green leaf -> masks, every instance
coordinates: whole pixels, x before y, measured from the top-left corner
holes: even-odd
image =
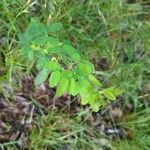
[[[59,54],[61,51],[61,47],[59,45],[58,47],[48,48],[48,53],[51,54]]]
[[[89,79],[92,84],[99,87],[101,86],[101,82],[100,84],[99,80],[97,80],[95,76],[91,74],[89,74]]]
[[[62,96],[64,93],[68,91],[69,83],[69,79],[65,78],[61,78],[60,82],[59,83],[57,88],[56,95],[58,97]]]
[[[58,62],[54,61],[51,61],[46,64],[48,65],[44,67],[46,67],[51,71],[58,70],[62,70],[62,68],[60,64]]]
[[[81,59],[80,55],[78,54],[80,53],[75,52],[71,55],[72,58],[75,62],[79,62]]]
[[[94,70],[94,66],[90,61],[86,60],[83,59],[82,62],[87,65],[90,66],[91,70],[93,71]]]
[[[49,71],[45,69],[40,72],[39,73],[36,78],[35,81],[35,85],[37,86],[42,84],[47,78],[49,74]]]
[[[51,75],[49,81],[49,86],[53,88],[54,87],[57,85],[60,80],[61,76],[61,72],[58,70],[54,71],[51,73]]]
[[[88,98],[81,98],[81,104],[84,105],[88,104],[89,102]]]
[[[67,78],[71,78],[73,75],[73,71],[71,70],[65,70],[62,72],[62,76]]]
[[[29,51],[28,55],[28,59],[32,61],[34,60],[34,52],[33,51]]]
[[[50,32],[54,32],[58,31],[63,27],[62,23],[54,23],[52,24],[47,27],[47,31]]]
[[[74,96],[78,95],[79,94],[79,90],[78,86],[79,88],[78,83],[79,82],[75,82],[75,86],[74,91],[73,89],[71,94]]]
[[[51,48],[60,47],[62,44],[58,39],[53,37],[47,36],[46,38],[45,36],[47,43],[47,45]]]
[[[91,85],[88,80],[87,80],[83,78],[79,80],[78,83],[79,94],[81,95],[82,99],[87,99],[89,96],[90,92],[89,92],[91,88]]]
[[[104,96],[110,100],[116,100],[116,97],[114,93],[112,88],[107,88],[109,89],[106,89],[102,92],[104,92]]]
[[[98,112],[100,108],[101,105],[98,101],[97,99],[92,105],[90,105],[92,109],[94,112]]]
[[[90,105],[93,111],[96,112],[99,110],[100,106],[102,106],[101,100],[102,100],[100,96],[99,96],[97,92],[96,92],[92,94],[90,98]]]
[[[91,66],[86,64],[82,62],[78,63],[78,64],[75,70],[75,72],[80,76],[84,76],[82,75],[86,76],[89,75],[92,71]]]
[[[74,95],[75,91],[77,87],[76,86],[75,80],[76,79],[72,78],[69,80],[69,84],[68,93]]]
[[[73,54],[76,50],[75,48],[70,45],[63,45],[62,48],[65,52],[69,52]]]
[[[116,95],[117,97],[120,93],[121,95],[123,91],[119,89],[115,89],[114,87],[109,87],[111,88],[108,88],[102,91],[102,92],[106,98],[108,98],[110,100],[115,100],[116,99]]]
[[[123,90],[117,89],[113,89],[113,93],[117,96],[123,93]]]
[[[63,45],[62,48],[64,52],[65,53],[69,56],[76,62],[80,61],[81,59],[81,58],[79,54],[75,48],[69,45]]]
[[[47,40],[45,36],[40,36],[36,37],[36,38],[32,40],[32,43],[39,46],[44,45],[46,44]]]

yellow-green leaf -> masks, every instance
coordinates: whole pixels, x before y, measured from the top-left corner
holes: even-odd
[[[51,76],[49,80],[49,86],[51,87],[55,87],[58,83],[60,80],[61,76],[61,72],[58,70],[54,71],[51,73]]]
[[[68,91],[69,83],[69,79],[67,78],[61,78],[60,82],[59,83],[57,88],[56,95],[58,97],[62,96],[64,93]]]
[[[79,80],[78,85],[79,92],[82,98],[83,96],[84,98],[89,94],[89,90],[88,90],[91,86],[91,85],[88,80],[87,80],[83,78]]]
[[[71,70],[64,70],[62,73],[62,77],[64,77],[69,78],[73,76],[73,71]]]
[[[90,74],[89,73],[89,78],[90,82],[96,86],[101,86],[101,83],[99,81],[94,75]]]
[[[46,67],[51,71],[57,70],[61,70],[62,68],[60,64],[58,62],[54,61],[49,61],[51,62],[48,62]]]
[[[84,105],[88,104],[89,102],[88,98],[82,98],[81,100],[81,104]]]
[[[116,98],[116,97],[112,90],[107,89],[105,90],[104,91],[104,96],[110,100],[115,100]]]
[[[75,79],[73,78],[72,77],[69,81],[69,86],[68,90],[69,94],[75,95],[74,94],[75,88],[77,88],[75,83]]]
[[[96,112],[99,110],[100,106],[102,106],[101,100],[98,94],[97,93],[93,93],[90,98],[90,105],[93,111]]]
[[[78,87],[78,82],[75,82],[75,88],[72,92],[72,95],[75,96],[78,94],[79,94],[79,87],[78,89],[79,85]]]

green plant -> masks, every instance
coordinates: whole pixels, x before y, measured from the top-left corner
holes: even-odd
[[[131,139],[129,140],[127,139],[114,141],[113,140],[112,145],[115,147],[119,150],[125,150],[123,149],[129,150],[133,149],[142,150],[149,150],[150,144],[149,145],[150,137],[149,133],[150,131],[150,127],[149,129],[150,123],[150,108],[146,108],[146,109],[135,112],[129,116],[121,122],[119,123],[120,125],[126,127],[124,128],[130,129],[132,140]]]
[[[94,65],[89,61],[83,58],[75,48],[70,45],[61,42],[56,38],[51,35],[54,32],[58,31],[62,27],[62,23],[57,23],[49,25],[50,26],[45,26],[41,23],[33,19],[32,19],[30,24],[26,32],[20,34],[19,37],[23,47],[22,47],[21,51],[24,56],[29,60],[33,62],[36,62],[36,66],[39,72],[35,80],[35,85],[37,86],[43,83],[48,77],[51,72],[49,80],[49,86],[53,88],[53,87],[57,86],[56,96],[61,96],[65,93],[75,96],[79,94],[81,97],[81,104],[84,105],[89,104],[94,111],[98,111],[100,107],[106,105],[106,102],[104,102],[104,96],[109,100],[115,100],[117,95],[121,93],[121,91],[112,87],[106,89],[102,89],[102,86],[100,82],[94,75]]]
[[[72,118],[64,113],[60,111],[59,113],[53,112],[49,112],[49,114],[48,115],[44,115],[41,117],[37,117],[39,128],[40,126],[39,131],[37,128],[33,128],[33,129],[30,136],[29,137],[31,141],[29,145],[29,149],[35,150],[40,149],[53,149],[51,150],[65,149],[64,146],[68,146],[65,148],[71,150],[76,150],[80,149],[85,150],[95,150],[98,148],[96,147],[101,147],[101,144],[97,142],[97,139],[102,140],[100,139],[105,139],[105,136],[96,131],[91,127],[86,124],[82,124],[82,123],[77,121],[74,117]]]

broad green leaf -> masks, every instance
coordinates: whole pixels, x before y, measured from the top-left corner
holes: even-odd
[[[72,77],[69,81],[69,85],[68,92],[69,94],[74,95],[76,89],[74,88],[77,88],[76,85],[75,79],[73,78]]]
[[[82,91],[82,89],[86,89],[90,87],[91,87],[91,86],[90,82],[86,79],[85,78],[81,78],[78,82],[79,87],[77,88],[80,88]]]
[[[49,74],[49,71],[45,69],[40,72],[39,73],[36,78],[35,81],[35,85],[37,86],[43,83],[47,78]]]
[[[62,23],[54,23],[48,26],[47,27],[47,31],[50,32],[55,32],[59,30],[63,27]]]
[[[83,99],[88,98],[90,93],[89,93],[91,86],[91,85],[88,80],[87,80],[83,78],[78,81],[78,86],[79,92],[82,98]]]
[[[104,97],[100,94],[98,94],[98,100],[102,107],[103,105],[103,107],[107,105],[106,104],[104,101]]]
[[[83,59],[82,62],[91,67],[92,71],[94,70],[94,66],[90,61],[86,60]]]
[[[70,58],[71,57],[73,60],[73,61],[77,62],[81,60],[81,58],[79,54],[75,48],[69,45],[63,45],[62,48],[65,54],[66,52],[67,56],[68,54]]]
[[[90,105],[92,109],[94,112],[98,112],[100,108],[101,105],[98,101],[97,99],[92,105]]]
[[[63,45],[62,48],[65,52],[69,52],[73,54],[76,50],[75,48],[70,45]]]
[[[90,105],[93,111],[96,112],[99,110],[100,106],[102,106],[101,100],[97,92],[96,92],[92,94],[90,98]]]
[[[91,99],[90,100],[92,93],[93,95],[93,91],[91,86],[89,82],[85,79],[79,82],[79,88],[78,86],[79,90],[79,91],[81,98],[81,103],[82,105],[86,105],[86,104],[90,103]]]
[[[32,40],[32,43],[40,46],[45,45],[47,41],[47,37],[46,39],[47,35],[46,37],[44,36],[40,36],[36,37],[36,38]]]
[[[59,45],[58,47],[48,48],[48,53],[51,54],[59,54],[61,51],[61,47]]]
[[[79,89],[80,91],[78,84],[78,82],[75,82],[75,88],[72,92],[72,95],[75,96],[79,94]]]
[[[54,87],[57,85],[60,80],[61,76],[61,72],[58,70],[54,71],[51,73],[51,75],[49,81],[49,86],[53,88]]]
[[[61,78],[61,79],[57,87],[56,96],[59,97],[63,95],[64,93],[68,92],[69,83],[69,79],[65,78]]]
[[[71,70],[65,70],[62,72],[62,76],[67,78],[71,78],[73,75],[73,71]]]
[[[81,59],[80,55],[78,55],[80,54],[76,52],[74,53],[69,57],[73,57],[71,58],[76,62],[80,61]]]
[[[97,81],[97,79],[94,75],[90,74],[89,75],[89,79],[92,84],[99,87],[100,85],[101,87],[101,83],[100,83],[98,79]]]
[[[62,70],[62,68],[60,64],[58,62],[54,61],[51,61],[47,63],[47,68],[51,71],[58,70]]]
[[[47,36],[46,38],[45,36],[47,43],[47,44],[49,47],[50,48],[60,47],[62,44],[58,39],[53,37]]]
[[[78,75],[81,76],[85,75],[85,76],[89,75],[92,71],[91,67],[88,65],[81,62],[79,63],[78,64],[75,70]]]

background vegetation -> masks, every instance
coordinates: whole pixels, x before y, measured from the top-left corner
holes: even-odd
[[[110,146],[112,149],[123,150],[137,149],[142,150],[149,149],[149,138],[150,112],[149,108],[150,92],[150,73],[149,69],[150,61],[150,50],[149,52],[150,44],[150,4],[148,0],[94,0],[36,0],[38,1],[30,0],[27,1],[23,0],[4,0],[0,2],[0,86],[5,81],[9,81],[9,82],[13,91],[15,89],[13,81],[13,74],[16,74],[21,85],[21,79],[24,72],[31,74],[33,73],[32,66],[21,57],[18,44],[18,34],[26,29],[32,17],[37,19],[45,24],[49,24],[57,22],[61,22],[63,25],[63,29],[54,35],[66,42],[70,42],[75,47],[80,50],[81,55],[91,60],[95,64],[95,68],[98,70],[97,75],[100,81],[102,81],[104,87],[114,86],[125,91],[123,95],[126,105],[132,104],[134,110],[132,114],[127,116],[119,123],[123,126],[131,128],[134,140],[125,140],[113,141],[109,140]],[[102,135],[95,133],[95,130],[90,126],[81,122],[79,117],[82,113],[87,114],[86,110],[80,109],[82,110],[73,117],[68,114],[63,114],[60,112],[50,112],[50,114],[38,117],[37,119],[41,127],[40,130],[40,135],[34,128],[29,136],[31,140],[31,148],[38,149],[47,149],[48,145],[52,149],[68,149],[66,148],[61,148],[68,144],[70,149],[91,149],[99,150],[97,139],[102,139]],[[62,128],[66,132],[60,132],[62,122],[66,127]],[[70,134],[74,136],[74,138],[65,138]],[[50,122],[56,122],[51,124],[52,128],[48,128]],[[9,149],[13,149],[12,147],[13,143],[7,143],[12,144]],[[4,94],[2,89],[0,95]],[[48,140],[50,135],[51,139]]]

